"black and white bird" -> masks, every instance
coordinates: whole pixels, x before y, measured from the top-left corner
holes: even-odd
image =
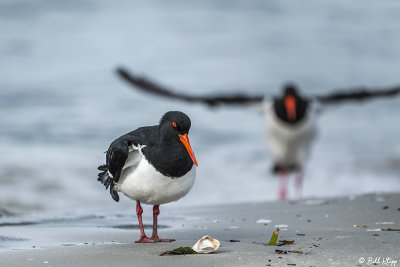
[[[279,198],[283,200],[287,194],[288,175],[292,172],[297,173],[295,182],[297,197],[300,198],[302,190],[304,166],[317,133],[317,119],[322,107],[328,105],[352,100],[356,100],[360,101],[372,98],[393,96],[400,93],[400,87],[396,87],[387,89],[369,90],[365,88],[355,88],[350,90],[335,92],[328,95],[308,97],[302,96],[295,84],[286,84],[281,95],[276,97],[270,97],[263,95],[257,95],[251,96],[241,93],[228,95],[196,96],[180,93],[140,76],[133,75],[124,69],[120,68],[116,71],[123,79],[136,88],[145,92],[193,103],[202,103],[212,107],[223,105],[229,105],[254,106],[259,108],[265,113],[267,128],[267,140],[270,153],[273,159],[273,173],[279,173],[281,178],[281,184],[279,190]]]
[[[105,187],[110,189],[110,194],[115,201],[119,201],[118,191],[136,201],[136,209],[141,235],[137,243],[171,242],[175,239],[161,239],[157,233],[157,218],[159,214],[159,205],[175,201],[185,196],[191,189],[195,181],[197,162],[191,147],[188,137],[191,121],[187,115],[178,111],[169,111],[163,115],[158,125],[139,128],[120,137],[111,143],[106,154],[106,164],[98,167],[100,171],[98,179]],[[146,236],[143,228],[141,203],[153,205],[153,232],[150,238]]]

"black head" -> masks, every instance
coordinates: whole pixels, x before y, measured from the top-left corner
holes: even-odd
[[[292,83],[286,83],[283,88],[282,97],[274,99],[274,107],[276,115],[283,121],[290,124],[295,124],[301,121],[305,116],[309,101],[305,98],[300,95],[299,90],[296,84]]]
[[[292,83],[288,83],[284,85],[283,90],[283,96],[291,95],[294,96],[299,96],[298,92],[298,88],[296,84]]]
[[[179,134],[183,135],[184,134],[188,134],[191,126],[191,121],[189,117],[184,113],[179,111],[170,111],[166,113],[165,113],[161,119],[159,125],[160,125],[161,133],[164,136],[169,136],[171,135],[176,136]]]
[[[191,126],[191,122],[189,117],[185,113],[178,111],[169,111],[163,115],[160,121],[159,127],[160,131],[160,138],[161,142],[165,144],[170,143],[180,142],[186,149],[194,164],[197,166],[197,162],[192,150],[190,144],[188,137],[188,134]]]

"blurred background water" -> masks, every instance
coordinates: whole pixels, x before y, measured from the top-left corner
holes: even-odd
[[[276,200],[279,179],[270,174],[271,161],[265,140],[264,116],[251,109],[229,107],[214,109],[153,97],[130,89],[115,73],[116,66],[125,66],[138,74],[145,74],[165,84],[193,94],[244,92],[251,94],[279,94],[281,86],[288,81],[297,82],[305,95],[324,94],[338,88],[350,88],[356,86],[382,87],[400,84],[400,1],[292,1],[286,0],[224,1],[163,1],[159,0],[139,1],[72,0],[68,1],[22,0],[2,0],[0,6],[0,206],[3,213],[128,208],[134,213],[134,203],[123,196],[120,203],[115,203],[97,180],[97,166],[106,161],[104,152],[115,138],[140,126],[156,124],[163,113],[169,110],[182,110],[192,118],[190,140],[199,164],[195,186],[187,197],[172,206]],[[370,101],[362,104],[345,104],[327,109],[319,120],[320,132],[307,167],[304,188],[304,197],[346,195],[374,192],[400,191],[400,97]]]

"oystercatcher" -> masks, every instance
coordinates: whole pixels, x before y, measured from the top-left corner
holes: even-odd
[[[281,96],[271,98],[263,95],[256,95],[252,96],[242,93],[228,95],[212,96],[194,96],[177,92],[149,80],[143,77],[134,75],[119,67],[117,71],[120,76],[136,88],[150,93],[194,103],[202,103],[213,107],[221,105],[239,105],[258,106],[263,110],[266,116],[267,126],[267,140],[269,145],[269,149],[274,162],[272,169],[273,173],[280,173],[281,181],[279,192],[279,196],[281,200],[285,199],[287,194],[287,182],[289,173],[293,172],[297,173],[295,184],[296,188],[297,197],[301,198],[304,165],[317,132],[317,127],[316,120],[323,105],[338,103],[351,100],[356,100],[361,101],[371,98],[393,96],[400,93],[400,87],[396,87],[387,89],[369,90],[365,88],[355,88],[344,91],[337,91],[327,95],[321,96],[306,97],[301,95],[296,85],[291,83],[284,86]]]
[[[98,167],[99,171],[98,180],[105,185],[106,189],[110,188],[110,194],[115,201],[119,201],[118,191],[136,201],[136,209],[141,235],[137,243],[171,242],[175,239],[161,239],[157,233],[157,220],[159,213],[159,205],[177,200],[185,196],[191,189],[195,181],[196,171],[194,165],[198,166],[197,162],[189,142],[188,135],[191,124],[190,118],[184,113],[177,111],[169,111],[163,115],[158,125],[139,128],[120,137],[111,143],[106,155],[106,164]],[[151,238],[146,237],[143,227],[141,203],[154,205],[153,210],[153,232]]]

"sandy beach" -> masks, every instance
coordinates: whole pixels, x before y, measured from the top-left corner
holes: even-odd
[[[159,221],[161,228],[159,232],[161,237],[177,239],[173,243],[135,244],[134,240],[138,239],[139,233],[134,207],[131,211],[99,212],[92,216],[71,216],[61,219],[51,219],[39,221],[19,221],[14,219],[2,224],[0,235],[0,266],[325,266],[329,265],[350,266],[366,266],[374,264],[385,266],[397,266],[400,259],[399,249],[400,231],[396,230],[400,228],[400,194],[372,194],[368,195],[323,199],[307,199],[299,201],[255,203],[185,208],[174,209],[173,204],[163,206]],[[162,252],[182,246],[191,246],[204,235],[209,235],[221,241],[221,246],[214,254],[196,255],[160,256]],[[294,240],[294,244],[281,246],[266,246],[275,228],[280,228],[279,240]],[[151,234],[149,210],[146,206],[144,221],[147,226],[147,233]],[[396,231],[383,231],[388,228]],[[282,255],[276,250],[283,250]]]

